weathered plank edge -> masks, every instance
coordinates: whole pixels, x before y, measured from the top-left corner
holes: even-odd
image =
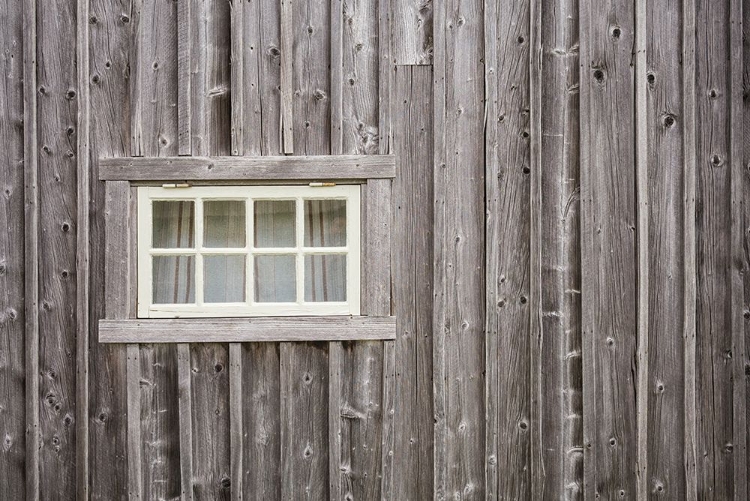
[[[695,99],[696,59],[695,34],[696,30],[696,0],[685,0],[683,4],[683,27],[682,34],[683,52],[682,56],[683,66],[682,80],[683,84],[684,144],[685,179],[684,192],[684,282],[684,407],[684,461],[687,501],[694,501],[698,499],[697,488],[696,451],[697,443],[696,401],[696,314],[697,292],[696,233],[696,103]]]
[[[193,497],[192,458],[193,454],[192,439],[192,402],[191,379],[191,366],[190,345],[186,343],[180,343],[177,347],[178,373],[179,454],[180,460],[181,494],[182,501],[191,501]]]
[[[281,133],[282,154],[293,154],[293,95],[292,86],[293,70],[292,66],[293,56],[294,37],[292,29],[293,21],[293,9],[291,0],[281,0],[280,20],[281,34],[281,39],[280,43],[281,47],[280,89],[281,93]]]
[[[243,412],[242,400],[243,394],[242,379],[242,346],[238,343],[230,343],[229,348],[229,401],[230,423],[230,457],[231,499],[238,501],[243,498]]]
[[[105,319],[99,321],[99,343],[184,343],[197,342],[265,342],[381,340],[395,339],[395,317],[352,317],[323,316],[319,317],[268,317],[223,319],[131,319],[117,320]]]
[[[254,180],[359,179],[395,178],[395,158],[391,155],[342,155],[333,157],[329,156],[253,157],[164,157],[104,158],[100,159],[99,179],[106,181],[120,180],[139,181],[154,181],[175,179],[184,180]]]
[[[39,289],[39,211],[38,166],[37,87],[37,7],[36,0],[23,1],[23,23],[24,31],[23,48],[24,60],[23,64],[24,142],[24,216],[25,222],[24,273],[25,349],[26,407],[26,500],[38,500],[40,495],[39,486],[40,477],[39,466],[40,427],[39,418],[39,334],[38,311]]]

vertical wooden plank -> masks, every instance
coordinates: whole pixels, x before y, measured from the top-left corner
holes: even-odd
[[[127,76],[134,75],[129,79],[130,131],[130,156],[144,156],[143,135],[143,108],[142,89],[146,64],[142,50],[142,40],[150,38],[152,35],[150,23],[141,24],[141,13],[144,7],[144,0],[131,0],[128,11],[122,13],[120,20],[124,23],[132,26],[128,43],[128,52],[129,72]]]
[[[542,69],[540,82],[542,106],[532,105],[531,114],[541,122],[541,131],[536,133],[540,138],[540,166],[532,166],[531,176],[541,176],[541,199],[531,209],[540,211],[542,240],[541,251],[541,364],[544,369],[540,383],[540,440],[543,447],[542,463],[544,471],[541,498],[562,497],[579,500],[583,498],[583,458],[581,330],[579,116],[578,1],[562,0],[549,4],[544,2],[541,7],[541,25]],[[538,473],[533,482],[541,482]],[[536,125],[530,136],[534,140]]]
[[[243,496],[243,418],[242,395],[243,391],[242,380],[242,347],[240,343],[230,343],[229,348],[229,401],[230,423],[230,468],[231,496],[233,500],[241,500]]]
[[[393,148],[396,158],[397,175],[393,185],[393,293],[394,313],[397,318],[397,330],[395,344],[394,420],[392,499],[425,499],[433,496],[433,432],[434,416],[440,418],[437,407],[434,414],[430,391],[433,370],[433,269],[433,210],[430,202],[433,198],[433,115],[432,72],[428,66],[397,66],[394,84]]]
[[[344,68],[343,58],[344,42],[344,0],[332,0],[330,8],[330,68],[330,90],[331,109],[330,113],[331,119],[330,152],[333,156],[342,154],[343,141],[342,134],[343,108],[343,90]],[[354,19],[350,17],[350,25],[354,23]]]
[[[89,389],[90,455],[90,495],[92,499],[112,499],[128,495],[127,393],[127,349],[125,345],[103,345],[98,342],[98,320],[105,317],[105,280],[101,279],[109,267],[105,263],[105,184],[95,180],[91,185],[90,228],[90,270],[91,282],[89,312],[90,324],[89,337],[91,385]],[[137,22],[137,2],[127,0],[114,9],[108,0],[95,0],[91,2],[88,22],[90,27],[90,44],[91,154],[91,179],[97,179],[98,156],[126,156],[130,153],[131,135],[131,77],[131,47],[136,39],[134,35]]]
[[[447,2],[440,6],[435,25],[435,154],[435,206],[434,265],[435,308],[433,317],[435,378],[434,385],[436,411],[435,442],[435,492],[439,498],[467,492],[478,498],[485,497],[485,380],[485,222],[484,63],[483,1]],[[528,3],[514,3],[511,7],[528,13]],[[528,46],[528,20],[518,26],[524,30]],[[524,74],[528,72],[528,63],[522,65]]]
[[[681,64],[685,64],[682,38],[673,36],[683,29],[683,13],[669,5],[647,2],[638,22],[646,25],[637,27],[643,37],[639,51],[645,50],[646,57],[637,61],[636,89],[644,100],[638,123],[646,126],[638,143],[639,169],[647,168],[646,185],[648,204],[645,208],[639,199],[639,215],[647,215],[648,305],[648,375],[644,387],[639,386],[639,397],[648,400],[647,430],[639,430],[639,437],[646,436],[647,458],[639,457],[639,464],[647,459],[648,471],[644,472],[641,464],[639,484],[643,494],[686,499],[684,434],[685,426],[685,345],[685,310],[686,224],[685,215],[687,172],[683,148],[688,120],[683,91]],[[639,251],[644,243],[639,238]]]
[[[190,345],[185,343],[179,343],[177,347],[179,418],[179,435],[181,492],[181,500],[190,501],[194,500],[193,481],[193,435],[192,412],[191,367]]]
[[[743,178],[744,182],[743,197],[744,228],[750,227],[750,99],[748,99],[750,88],[750,0],[744,0],[742,7],[743,21],[742,27],[743,31],[742,45],[743,59],[743,83],[745,91],[743,95],[743,127],[741,139],[744,146],[742,153],[742,163],[747,170]],[[750,341],[750,231],[745,231],[744,246],[745,251],[743,264],[745,272],[744,277],[744,312],[743,310],[745,342],[744,371],[745,391],[750,393],[750,355],[748,348]],[[747,468],[746,475],[750,476],[750,436],[746,436],[746,454]],[[750,406],[746,406],[746,422],[750,420]]]
[[[389,0],[378,0],[378,29],[377,33],[378,39],[379,68],[378,89],[378,153],[383,154],[391,154],[391,90],[393,86],[394,66],[391,60],[391,34],[390,19],[391,13]]]
[[[345,411],[344,402],[342,398],[342,378],[344,353],[344,349],[341,342],[331,342],[327,344],[329,348],[328,381],[329,385],[328,406],[329,472],[328,476],[329,484],[329,499],[334,500],[344,499],[344,493],[349,491],[351,463],[344,460],[349,458],[348,451],[342,452],[344,426],[342,422],[342,416]]]
[[[38,128],[40,153],[38,158],[39,222],[39,368],[33,377],[41,379],[37,397],[42,403],[40,410],[40,493],[53,491],[63,498],[74,498],[76,494],[76,456],[77,444],[75,430],[76,402],[76,373],[77,293],[76,280],[63,276],[62,270],[75,271],[77,251],[77,150],[78,76],[76,68],[76,3],[61,1],[39,3],[37,7],[37,29]]]
[[[431,64],[433,53],[433,1],[410,0],[408,1],[391,1],[392,16],[393,63],[399,65],[418,65]],[[440,4],[436,2],[437,8],[441,8]]]
[[[230,33],[231,45],[230,63],[231,69],[231,84],[230,88],[231,104],[231,155],[242,155],[244,143],[243,135],[244,127],[244,106],[243,102],[244,94],[242,87],[244,83],[244,4],[244,0],[234,0],[230,3],[231,11],[231,29]]]
[[[36,259],[32,248],[28,250],[30,256],[24,253],[24,176],[27,169],[35,168],[33,160],[24,163],[24,102],[25,88],[34,83],[24,80],[24,50],[27,40],[24,31],[24,15],[28,2],[21,5],[8,1],[0,2],[0,10],[5,13],[0,20],[0,73],[4,77],[0,82],[0,95],[5,96],[0,108],[0,144],[5,145],[5,154],[0,161],[0,181],[4,195],[0,200],[0,227],[6,229],[0,242],[0,324],[0,414],[0,441],[3,445],[0,451],[0,491],[15,499],[24,499],[26,495],[26,483],[20,479],[33,477],[32,462],[27,463],[26,443],[32,440],[25,438],[25,412],[26,398],[24,370],[25,336],[24,266],[27,259]]]
[[[633,75],[634,7],[632,2],[614,0],[609,2],[581,2],[581,122],[586,124],[581,130],[582,156],[581,168],[583,209],[582,230],[583,252],[582,258],[583,352],[584,381],[584,489],[586,498],[636,497],[636,405],[637,309],[637,293],[635,139],[634,135],[635,103]]]
[[[177,70],[178,76],[177,80],[178,134],[178,154],[183,155],[190,155],[192,151],[192,136],[191,132],[192,116],[192,110],[191,65],[192,57],[191,42],[193,34],[193,20],[191,12],[192,0],[182,0],[177,2]]]
[[[242,345],[243,355],[243,429],[244,435],[243,458],[244,471],[242,485],[245,499],[281,500],[281,434],[279,343],[248,343]]]
[[[732,286],[735,263],[733,259],[731,221],[732,166],[734,162],[731,149],[731,101],[732,93],[730,77],[730,30],[715,30],[712,26],[730,26],[730,1],[696,2],[696,117],[700,118],[696,136],[696,250],[697,282],[696,331],[696,396],[698,497],[731,498],[736,484],[733,468],[737,457],[733,440],[733,355]]]
[[[127,434],[128,446],[128,499],[133,500],[143,499],[143,490],[141,442],[141,409],[140,386],[140,355],[139,344],[127,344],[127,384],[126,388],[127,396],[127,415],[128,430]]]
[[[293,0],[281,0],[280,20],[281,32],[281,50],[280,89],[281,97],[280,140],[283,154],[290,154],[294,152],[293,95],[293,71],[295,27],[294,17]]]

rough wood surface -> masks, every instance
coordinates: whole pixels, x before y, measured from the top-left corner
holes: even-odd
[[[241,500],[243,491],[243,418],[242,395],[243,390],[242,381],[242,352],[240,343],[230,343],[229,348],[229,401],[230,423],[230,473],[231,499],[236,500]]]
[[[432,72],[430,66],[397,66],[394,90],[393,145],[397,160],[397,175],[393,187],[393,311],[396,319],[394,404],[393,480],[391,499],[415,500],[433,496],[433,434],[434,418],[431,392],[433,347],[433,277],[432,273],[433,239],[432,227],[433,223],[433,159],[430,153],[433,142],[432,89]]]
[[[186,343],[177,344],[178,421],[179,425],[179,456],[180,472],[181,500],[190,501],[194,500],[193,479],[193,423],[192,418],[193,412],[191,382],[191,360],[190,345]]]
[[[24,499],[26,495],[26,483],[21,479],[33,477],[32,472],[26,470],[27,460],[26,445],[34,442],[25,436],[26,379],[24,370],[25,340],[25,333],[24,271],[27,260],[37,259],[33,247],[24,252],[24,192],[25,169],[35,169],[34,161],[24,162],[24,86],[33,88],[34,81],[24,81],[24,48],[34,34],[24,34],[24,12],[27,8],[10,1],[1,1],[0,9],[4,14],[0,19],[0,72],[4,77],[0,81],[0,95],[5,96],[0,105],[0,142],[5,148],[5,154],[0,161],[0,182],[4,195],[0,200],[0,226],[4,231],[0,244],[0,407],[0,467],[0,491],[12,499]],[[34,463],[29,460],[28,465],[35,468]]]
[[[100,180],[139,180],[143,181],[176,180],[200,180],[204,181],[219,180],[305,180],[393,178],[395,174],[395,161],[393,156],[383,155],[364,156],[360,155],[339,156],[243,157],[201,157],[137,158],[109,158],[100,160]]]
[[[290,154],[294,152],[294,140],[293,101],[294,93],[293,72],[295,28],[293,0],[281,0],[280,19],[280,56],[281,60],[280,77],[281,116],[280,121],[280,140],[282,144],[282,154]]]
[[[140,390],[140,353],[138,344],[128,344],[127,349],[127,383],[126,387],[127,401],[127,450],[128,464],[127,468],[128,488],[128,497],[131,501],[144,499],[143,495],[142,456],[142,422]]]
[[[432,0],[415,0],[399,1],[395,0],[390,2],[392,13],[391,17],[392,23],[391,33],[393,46],[393,62],[398,65],[428,65],[432,63],[433,49],[433,30],[441,29],[440,25],[433,29],[433,7],[438,9],[443,6],[438,1],[434,7]]]

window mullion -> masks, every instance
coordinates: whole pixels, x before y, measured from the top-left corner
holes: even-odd
[[[201,251],[203,247],[204,222],[203,213],[203,199],[198,196],[195,200],[195,244],[196,248],[195,281],[195,297],[197,306],[202,306],[204,303],[204,270],[203,255]]]
[[[296,266],[296,298],[298,304],[302,304],[304,300],[304,255],[302,249],[303,249],[304,227],[304,212],[303,199],[299,196],[296,200],[296,224],[295,228],[296,234],[296,249],[297,253]]]

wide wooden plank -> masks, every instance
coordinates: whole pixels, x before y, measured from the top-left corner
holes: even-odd
[[[578,1],[560,0],[550,4],[542,1],[541,24],[542,71],[540,80],[542,109],[538,109],[538,102],[532,105],[531,114],[541,120],[541,166],[532,166],[532,176],[541,176],[541,200],[531,209],[541,213],[541,296],[542,336],[541,363],[543,370],[540,389],[540,441],[542,445],[544,474],[541,491],[543,498],[563,497],[573,500],[583,499],[583,455],[581,337],[580,219],[579,109]]]
[[[435,13],[434,97],[435,215],[434,241],[435,309],[433,317],[435,366],[434,386],[435,418],[435,491],[439,497],[468,489],[473,497],[485,497],[485,331],[485,115],[484,83],[485,73],[484,1],[454,1],[450,0],[438,6]],[[528,4],[524,2],[501,3],[505,13],[516,12],[498,21],[506,22],[510,16],[522,21],[528,17],[518,17],[518,12],[528,12]],[[519,88],[509,95],[522,95],[527,89]],[[528,30],[528,23],[518,22],[518,29]],[[517,234],[513,240],[523,240],[524,234]],[[522,330],[518,338],[528,338]],[[528,74],[528,64],[523,64],[524,71]],[[490,46],[500,43],[493,39]]]
[[[341,156],[241,157],[166,157],[106,158],[100,159],[100,180],[116,180],[147,181],[180,180],[191,181],[238,180],[248,181],[257,180],[330,180],[389,178],[395,177],[395,159],[389,155],[345,155]]]
[[[390,4],[392,25],[391,33],[393,48],[393,62],[398,65],[428,65],[432,63],[433,47],[433,30],[442,29],[440,25],[433,29],[433,9],[442,7],[439,3],[433,6],[433,2],[420,0],[407,0],[405,1],[396,1],[384,2],[386,6]]]
[[[532,163],[529,140],[541,141],[530,122],[530,1],[489,3],[485,12],[487,64],[486,68],[488,107],[486,144],[487,160],[484,176],[486,191],[486,300],[486,407],[486,454],[485,459],[487,496],[499,499],[532,497],[532,486],[541,486],[531,477],[538,473],[532,467],[531,437],[538,437],[538,423],[532,421],[532,394],[537,388],[532,383],[532,350],[538,341],[532,338],[531,317],[538,311],[540,298],[538,293],[540,257],[539,227],[532,228],[532,214],[535,222],[540,216],[538,202],[533,208],[531,197],[539,194],[539,181],[551,169]],[[446,209],[446,235],[462,230],[470,241],[483,238],[481,228],[459,230],[459,216]],[[450,178],[445,180],[447,201],[455,197],[451,185],[470,165],[457,164]],[[478,296],[476,292],[460,290],[451,294]],[[451,273],[443,281],[459,280],[459,272]],[[455,124],[445,132],[461,137]],[[451,306],[444,306],[449,319],[456,315]],[[532,271],[530,253],[534,253],[536,267]],[[457,258],[449,254],[443,260],[450,262]],[[444,349],[450,352],[456,349],[447,344]],[[468,192],[461,197],[468,205]],[[450,362],[458,368],[461,360]],[[448,456],[448,464],[456,460]],[[457,488],[454,483],[447,491]]]
[[[634,18],[634,2],[614,0],[603,2],[581,2],[581,60],[585,62],[581,72],[581,124],[582,242],[582,304],[584,416],[584,493],[587,498],[598,495],[603,498],[636,497],[636,474],[635,470],[637,445],[636,384],[637,295],[635,139],[634,131],[635,105],[633,70]]]
[[[25,476],[32,477],[34,464],[31,460],[26,474],[26,443],[33,443],[32,437],[25,438],[25,423],[26,393],[24,356],[25,352],[24,267],[26,260],[37,260],[34,247],[24,252],[24,177],[27,170],[36,168],[33,159],[24,164],[24,86],[33,88],[34,82],[25,82],[23,68],[24,48],[28,40],[24,34],[24,12],[28,3],[22,5],[9,1],[0,1],[0,9],[4,14],[0,19],[0,53],[5,54],[0,60],[0,72],[4,77],[0,82],[0,95],[5,96],[0,108],[0,144],[4,145],[6,153],[0,160],[0,182],[5,194],[0,200],[0,228],[5,229],[0,242],[0,321],[0,410],[0,433],[4,446],[0,455],[0,492],[13,499],[24,499],[26,490]]]
[[[78,74],[76,66],[76,3],[64,0],[37,3],[37,93],[38,115],[39,271],[39,367],[33,378],[40,378],[38,395],[27,394],[27,398],[40,399],[40,493],[54,492],[62,498],[76,498],[76,458],[78,443],[75,432],[77,375],[76,360],[78,321],[76,317],[78,292],[75,274],[77,270],[77,217],[78,169],[77,152]]]
[[[392,399],[393,419],[393,462],[391,499],[425,499],[433,496],[433,430],[437,416],[434,412],[431,392],[433,368],[433,203],[433,157],[432,72],[430,66],[397,66],[394,86],[393,147],[396,154],[398,175],[393,184],[393,218],[392,223],[393,259],[392,264],[394,313],[396,317],[396,333],[393,368],[385,374],[394,378]]]

